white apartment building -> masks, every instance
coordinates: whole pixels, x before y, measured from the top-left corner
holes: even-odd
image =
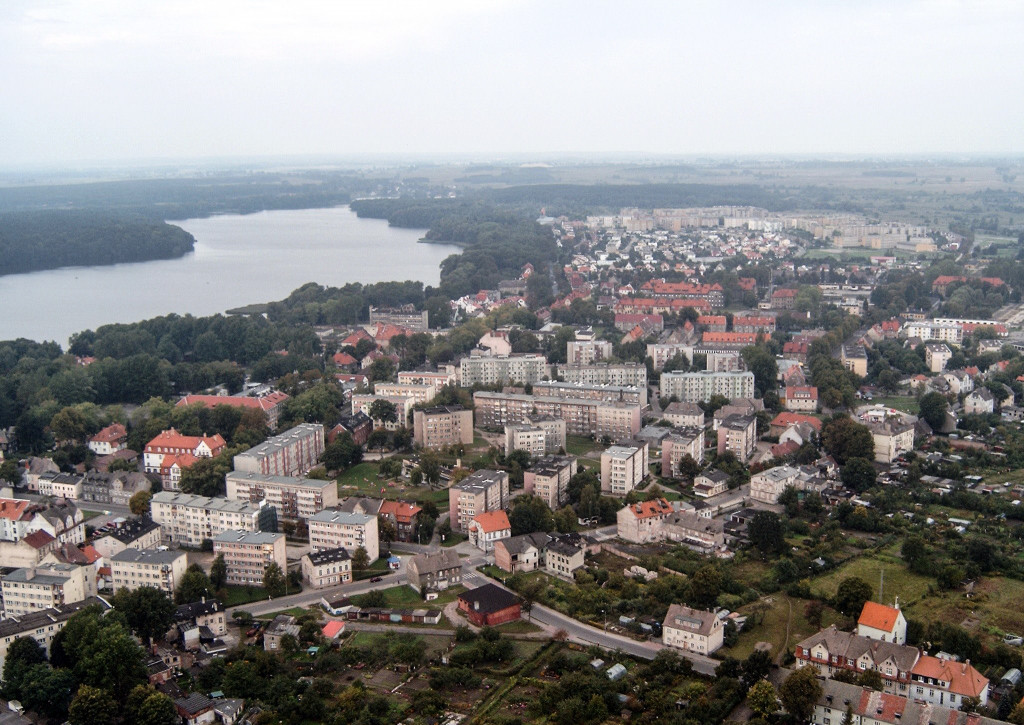
[[[935,373],[942,372],[945,368],[952,356],[952,352],[946,344],[939,342],[929,342],[925,344],[925,362],[931,372]]]
[[[784,465],[775,467],[753,475],[750,482],[750,495],[753,500],[768,504],[777,504],[780,496],[787,486],[796,486],[800,473],[799,469]]]
[[[245,585],[262,586],[265,569],[271,563],[277,563],[283,574],[287,572],[285,536],[279,533],[227,531],[215,537],[213,544],[214,555],[223,555],[227,572],[227,584],[232,585]]]
[[[568,503],[568,482],[577,472],[578,468],[576,459],[572,457],[549,456],[536,461],[524,474],[524,490],[529,494],[535,495],[544,500],[553,511],[560,508]]]
[[[561,364],[557,366],[557,376],[565,382],[572,383],[613,385],[646,388],[648,379],[646,365],[639,363],[602,363],[587,364]]]
[[[685,651],[708,655],[719,649],[724,644],[724,624],[714,612],[694,609],[681,605],[674,604],[670,606],[663,624],[662,634],[664,645]]]
[[[170,491],[162,491],[153,495],[150,505],[152,518],[160,527],[162,536],[166,539],[185,546],[199,547],[207,540],[212,540],[219,534],[229,530],[248,531],[271,530],[276,528],[276,510],[263,499],[254,502],[217,497],[207,497]]]
[[[475,384],[494,385],[512,383],[531,384],[550,377],[550,368],[544,355],[529,353],[530,354],[492,355],[472,355],[461,360],[459,377],[462,387],[470,387]]]
[[[546,432],[542,427],[526,424],[505,425],[505,456],[516,450],[526,451],[532,457],[543,456],[546,450]]]
[[[307,519],[326,508],[336,506],[338,502],[337,482],[333,480],[321,480],[298,477],[270,475],[236,471],[227,474],[226,479],[227,499],[256,503],[262,500],[276,509],[278,518],[292,520]]]
[[[348,512],[333,508],[319,512],[307,521],[310,546],[313,553],[340,548],[353,552],[360,547],[365,549],[371,563],[379,557],[379,539],[378,520],[376,515]]]
[[[612,356],[612,345],[611,341],[587,340],[567,341],[567,362],[571,364],[588,365],[599,361],[606,360]]]
[[[318,589],[352,582],[352,569],[351,558],[347,550],[343,548],[336,548],[303,555],[301,559],[301,568],[303,577],[313,588]]]
[[[704,458],[705,436],[703,428],[691,428],[689,429],[675,430],[662,441],[661,458],[661,476],[666,477],[678,477],[680,473],[680,464],[687,455],[698,463],[703,463]]]
[[[402,397],[409,398],[413,401],[413,405],[429,403],[437,394],[437,390],[433,385],[423,384],[380,382],[374,384],[374,395],[386,397]]]
[[[94,575],[94,569],[90,566],[79,566],[61,563],[52,563],[17,569],[4,576],[1,584],[5,617],[19,617],[28,613],[82,601],[88,596],[95,594],[95,582],[91,586],[87,578]]]
[[[234,457],[234,468],[236,472],[241,472],[285,477],[300,476],[316,466],[325,449],[325,432],[322,424],[304,423],[290,429]]]
[[[904,423],[898,420],[890,419],[868,425],[874,441],[874,460],[883,463],[891,463],[902,454],[914,450],[914,426],[908,423]]]
[[[752,372],[714,372],[710,371],[684,372],[676,371],[662,374],[660,382],[660,394],[663,400],[674,396],[682,402],[708,402],[713,395],[719,395],[730,399],[737,398],[754,398],[754,376]]]
[[[187,556],[185,551],[160,549],[126,549],[110,558],[112,584],[114,591],[124,588],[132,590],[145,586],[157,588],[173,596],[175,590],[180,583],[187,569]]]
[[[601,454],[601,489],[602,493],[614,496],[624,496],[637,487],[648,474],[648,445],[645,441],[640,443],[617,445],[609,447]]]
[[[457,376],[453,367],[448,371],[429,372],[413,371],[402,371],[397,373],[397,380],[400,384],[423,385],[430,385],[435,389],[435,393],[439,393],[446,385],[457,385]]]
[[[104,611],[111,609],[111,605],[103,599],[93,596],[77,602],[32,612],[18,617],[0,620],[0,671],[2,671],[9,648],[17,638],[31,638],[37,641],[48,655],[53,638],[63,629],[69,619],[88,606],[97,606]]]
[[[963,343],[963,328],[959,325],[948,323],[941,323],[937,321],[909,321],[902,327],[901,334],[908,338],[918,338],[924,341],[936,341],[959,345]]]
[[[479,514],[490,511],[502,510],[508,507],[509,499],[509,477],[507,472],[483,469],[476,472],[449,488],[449,517],[452,528],[461,532],[466,532],[473,518]]]

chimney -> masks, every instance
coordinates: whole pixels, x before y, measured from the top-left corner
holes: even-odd
[[[478,600],[474,600],[473,605],[473,607],[475,611],[479,611],[480,607],[480,604]]]
[[[36,572],[35,567],[31,567],[33,568],[28,569],[25,575],[26,581],[30,581],[34,579]]]

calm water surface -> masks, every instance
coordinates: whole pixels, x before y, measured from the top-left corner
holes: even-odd
[[[195,251],[184,258],[107,266],[67,268],[0,277],[0,341],[22,337],[37,340],[55,340],[65,346],[71,333],[113,322],[131,322],[171,313],[209,315],[247,304],[279,300],[308,281],[336,287],[346,283],[413,280],[435,285],[439,282],[439,263],[446,257],[461,250],[454,246],[417,243],[425,231],[389,227],[385,220],[360,219],[347,206],[327,209],[267,211],[248,215],[228,215],[172,222],[196,237]]]

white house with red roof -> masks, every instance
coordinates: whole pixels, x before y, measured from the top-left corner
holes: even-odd
[[[468,527],[468,531],[470,542],[482,551],[488,552],[493,550],[496,541],[511,538],[511,526],[507,514],[502,510],[483,512],[473,517]]]
[[[189,436],[181,434],[176,429],[172,428],[160,433],[144,447],[144,472],[159,474],[166,489],[178,491],[181,471],[195,463],[200,458],[210,458],[219,455],[226,447],[226,443],[221,435],[207,436]]]
[[[91,437],[88,442],[88,448],[98,455],[110,455],[127,447],[127,431],[124,425],[117,423],[113,423],[100,431]]]
[[[813,386],[794,385],[785,387],[781,402],[786,410],[792,411],[809,412],[816,412],[818,404],[818,389]]]
[[[870,639],[899,644],[905,644],[907,624],[906,620],[898,606],[898,599],[895,606],[891,607],[871,601],[866,602],[859,617],[857,627],[857,634]]]

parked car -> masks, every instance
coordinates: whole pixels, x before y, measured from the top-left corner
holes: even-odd
[[[1003,636],[1003,642],[1008,645],[1015,646],[1019,646],[1024,645],[1024,637],[1008,633]]]
[[[375,576],[370,579],[370,583],[374,583],[380,582],[384,579],[380,576]]]

